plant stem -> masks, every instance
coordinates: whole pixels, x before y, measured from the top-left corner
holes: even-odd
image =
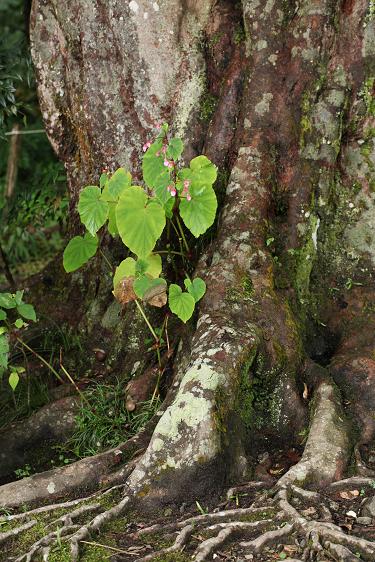
[[[59,374],[50,363],[49,363],[40,355],[25,343],[21,338],[17,337],[17,341],[29,351],[34,355],[52,372],[58,379],[62,384],[64,382],[63,381]]]
[[[71,376],[70,374],[61,362],[60,363],[60,367],[69,380],[75,388],[78,393],[85,402],[90,406],[90,404],[84,395],[78,387],[74,380]]]
[[[136,298],[135,302],[138,308],[148,327],[156,342],[158,343],[159,341],[159,339],[156,334],[145,313],[142,307],[137,299]]]
[[[188,257],[182,252],[174,251],[170,250],[167,250],[163,251],[159,251],[153,252],[153,255],[162,254],[172,254],[179,255],[183,257]]]
[[[135,301],[138,308],[148,327],[155,340],[156,344],[156,351],[158,359],[159,368],[161,369],[161,357],[160,353],[159,344],[160,341],[154,330],[145,313],[141,305],[137,299]]]
[[[99,248],[100,253],[109,267],[111,271],[112,274],[114,270],[114,268],[106,256],[104,252],[100,249]]]
[[[181,223],[179,219],[178,215],[176,215],[176,219],[178,227],[182,237],[185,247],[187,252],[190,253],[190,249],[187,243],[183,230]]]
[[[123,550],[113,547],[107,545],[89,541],[81,540],[82,543],[94,546],[96,546],[113,551],[121,553],[125,553],[128,554],[128,551]]]

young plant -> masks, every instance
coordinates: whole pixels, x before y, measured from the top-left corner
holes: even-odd
[[[121,304],[135,301],[155,340],[159,339],[146,316],[140,302],[158,307],[168,304],[171,311],[185,323],[192,317],[197,302],[202,298],[206,290],[205,282],[199,278],[191,279],[186,275],[183,287],[173,283],[169,284],[162,276],[162,254],[175,254],[190,258],[190,250],[182,224],[198,239],[214,222],[217,209],[217,199],[212,186],[217,176],[217,167],[204,155],[192,159],[188,167],[179,167],[176,163],[180,160],[183,150],[182,139],[168,137],[168,125],[164,123],[153,143],[147,142],[143,147],[144,155],[142,160],[143,186],[132,184],[131,174],[123,168],[117,169],[111,177],[106,173],[101,174],[99,186],[87,186],[81,192],[78,204],[78,211],[82,222],[88,231],[82,236],[76,236],[67,244],[62,261],[67,272],[75,271],[95,255],[100,245],[98,233],[105,225],[112,236],[118,236],[135,257],[128,257],[117,266],[113,279],[114,295]],[[154,249],[166,226],[174,228],[181,243],[180,251]]]
[[[24,345],[18,334],[21,329],[29,326],[25,320],[36,322],[36,314],[33,306],[23,302],[23,295],[24,291],[18,291],[15,293],[0,293],[0,379],[8,371],[8,379],[10,386],[14,391],[17,386],[19,381],[19,375],[25,371],[24,367],[9,365],[9,341],[11,336],[15,338]],[[8,317],[12,314],[11,310],[13,310],[13,321]]]

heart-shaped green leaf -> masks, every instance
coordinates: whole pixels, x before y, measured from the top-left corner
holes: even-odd
[[[13,391],[15,390],[19,382],[19,376],[17,372],[13,371],[10,375],[8,381]]]
[[[152,290],[156,288],[161,288],[165,291],[167,286],[166,282],[163,278],[152,279],[146,275],[143,275],[134,281],[133,289],[139,299],[145,299],[146,294],[152,297]]]
[[[36,315],[35,310],[33,306],[29,304],[22,304],[18,306],[17,307],[17,312],[24,318],[28,320],[36,321]]]
[[[205,156],[201,155],[191,160],[190,164],[190,168],[194,174],[194,181],[207,185],[212,185],[216,181],[217,175],[217,169],[215,165]]]
[[[119,282],[126,277],[135,277],[135,265],[136,263],[134,259],[130,257],[128,257],[120,263],[118,267],[116,268],[113,280],[113,285],[115,290]]]
[[[194,311],[195,307],[195,301],[192,295],[186,292],[182,292],[181,288],[177,285],[171,284],[169,288],[169,296],[168,301],[171,311],[175,314],[185,323],[190,319]]]
[[[183,149],[183,143],[181,139],[177,138],[172,138],[169,142],[168,148],[167,151],[167,157],[175,161],[179,159],[182,153]]]
[[[212,187],[210,186],[203,187],[192,184],[190,190],[191,200],[182,199],[180,203],[180,214],[187,228],[192,232],[195,237],[198,237],[206,231],[213,223],[215,219],[217,207],[217,201],[215,193]]]
[[[131,186],[131,182],[132,178],[130,173],[123,168],[118,168],[106,184],[101,197],[104,201],[111,202],[117,202],[122,193],[129,187]]]
[[[112,237],[114,237],[118,235],[118,231],[116,219],[116,203],[112,202],[108,202],[108,230]]]
[[[66,272],[70,272],[74,271],[86,263],[89,259],[95,255],[98,245],[98,240],[96,236],[92,236],[87,232],[84,237],[77,236],[70,240],[64,251],[63,258],[63,265]]]
[[[204,281],[200,278],[195,278],[192,283],[189,279],[185,279],[184,283],[187,290],[188,290],[189,294],[191,294],[195,300],[196,303],[203,297],[206,291],[206,285]]]
[[[1,309],[0,310],[0,321],[5,320],[7,317],[7,315],[5,311]]]
[[[150,199],[140,186],[132,186],[125,191],[121,197],[116,208],[116,220],[120,235],[125,245],[134,253],[139,257],[146,257],[151,253],[165,226],[166,221],[165,217],[165,213],[162,207],[157,201]]]
[[[95,186],[86,186],[80,194],[78,206],[78,210],[82,222],[86,227],[89,232],[93,235],[104,225],[108,217],[108,206],[107,202],[101,199],[101,190]]]
[[[156,254],[152,254],[144,258],[140,258],[136,263],[136,269],[135,267],[136,277],[139,273],[139,275],[146,274],[153,278],[158,278],[162,270],[162,263],[160,255]]]
[[[24,321],[20,318],[17,318],[15,322],[14,323],[16,327],[16,328],[20,329],[21,328],[25,325]]]
[[[136,261],[133,258],[129,257],[122,261],[116,269],[113,281],[114,289],[120,281],[126,277],[138,277],[145,274],[152,278],[158,278],[162,270],[162,263],[160,255],[156,254],[152,254]]]

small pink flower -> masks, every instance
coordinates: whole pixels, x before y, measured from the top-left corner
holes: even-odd
[[[187,201],[191,201],[191,195],[188,193],[186,197]]]
[[[172,189],[171,189],[170,193],[172,197],[175,197],[176,195],[176,189],[174,188]]]
[[[151,146],[151,142],[149,141],[148,141],[143,145],[142,149],[143,147],[143,152],[146,152],[149,147]]]
[[[168,160],[166,158],[164,161],[164,166],[169,167],[170,164]]]
[[[188,189],[190,185],[190,180],[184,180],[183,185],[184,185],[184,189],[187,190],[188,190]]]
[[[174,189],[174,186],[172,185],[168,185],[167,187],[167,191],[170,192],[171,192],[172,189]]]
[[[161,129],[162,123],[156,123],[155,127],[157,128],[155,129],[159,129],[157,130]]]
[[[168,161],[168,166],[171,170],[174,166],[174,163],[170,161],[169,163]]]

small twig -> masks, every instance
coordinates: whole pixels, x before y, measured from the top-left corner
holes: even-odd
[[[98,547],[99,547],[113,551],[120,553],[127,554],[128,554],[127,551],[99,543],[90,541],[81,540],[80,543]]]
[[[35,356],[56,376],[61,383],[63,383],[63,381],[59,374],[54,368],[53,366],[34,350],[25,343],[21,338],[17,337],[17,341]]]
[[[110,262],[103,251],[100,249],[99,251],[105,261],[109,267],[111,272],[112,274],[115,268]]]
[[[12,131],[14,130],[5,133],[5,136],[22,135],[36,134],[45,133],[46,135],[46,131],[43,129],[34,129],[36,130],[32,130],[24,131],[26,130]]]
[[[176,215],[176,221],[180,232],[185,246],[187,252],[190,253],[190,249],[186,240],[181,223],[179,219],[178,215]]]

